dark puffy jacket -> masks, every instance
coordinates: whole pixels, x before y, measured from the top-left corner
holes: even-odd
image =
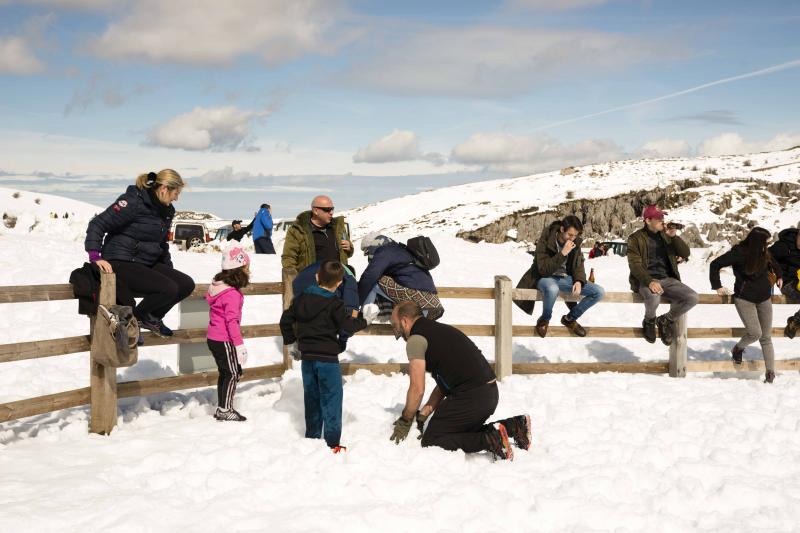
[[[97,215],[89,222],[85,243],[85,251],[100,250],[103,259],[136,262],[151,266],[160,262],[172,267],[168,244],[166,239],[175,211],[174,206],[156,206],[148,190],[140,190],[132,184],[115,202],[103,212]]]
[[[734,296],[753,303],[760,303],[768,299],[772,293],[772,286],[768,278],[768,272],[773,271],[778,279],[782,277],[781,268],[773,259],[769,262],[765,270],[751,275],[745,272],[746,254],[742,247],[737,245],[729,251],[712,261],[710,265],[710,280],[713,291],[721,288],[720,269],[731,265],[735,277]]]
[[[783,280],[784,284],[791,284],[796,287],[798,280],[798,269],[800,269],[800,250],[797,246],[796,241],[799,229],[790,228],[782,230],[779,234],[777,242],[771,246],[769,250],[775,260],[780,266],[783,272]]]
[[[414,265],[414,259],[408,250],[398,243],[391,242],[377,248],[373,258],[361,276],[358,284],[359,298],[362,305],[370,291],[377,283],[380,277],[387,275],[399,284],[407,288],[434,293],[437,292],[432,276],[429,272]]]
[[[338,354],[343,350],[338,342],[341,329],[351,335],[367,326],[366,321],[361,316],[354,318],[345,308],[345,304],[334,294],[314,284],[292,300],[291,306],[284,311],[279,323],[284,344],[293,344],[296,340],[303,359],[327,362],[338,362]]]

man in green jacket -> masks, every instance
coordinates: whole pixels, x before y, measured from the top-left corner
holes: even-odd
[[[677,234],[677,228],[672,226],[665,228],[664,219],[665,212],[661,211],[656,205],[650,205],[643,210],[644,227],[630,235],[627,241],[627,255],[630,272],[629,280],[632,292],[638,292],[644,300],[645,314],[643,325],[645,340],[654,344],[656,337],[656,327],[663,344],[670,345],[675,338],[674,321],[698,303],[698,293],[680,281],[678,263],[687,260],[691,252],[688,246]],[[662,294],[670,299],[670,311],[656,318],[656,313]]]
[[[536,324],[535,330],[540,337],[546,336],[552,315],[552,309],[560,292],[583,297],[577,305],[571,306],[568,314],[562,316],[561,323],[574,334],[581,337],[586,336],[586,331],[576,320],[604,297],[604,289],[596,284],[588,282],[585,271],[583,254],[581,248],[583,224],[575,215],[569,215],[559,221],[555,221],[543,230],[536,246],[533,264],[530,271],[531,284],[539,290],[542,298],[542,314]]]
[[[326,260],[337,261],[346,265],[354,250],[347,231],[344,217],[333,215],[334,208],[332,200],[328,196],[320,195],[312,199],[311,210],[300,213],[287,231],[282,254],[282,268],[298,273],[315,262],[321,263]]]

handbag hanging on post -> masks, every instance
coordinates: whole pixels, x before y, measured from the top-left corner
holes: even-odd
[[[92,356],[97,363],[110,367],[126,367],[134,365],[138,359],[137,343],[139,334],[139,326],[130,306],[114,305],[110,306],[98,305],[98,310],[95,319],[91,343],[91,350]]]

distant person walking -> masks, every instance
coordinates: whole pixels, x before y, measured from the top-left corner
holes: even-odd
[[[723,288],[720,279],[720,269],[731,266],[735,277],[734,292],[734,305],[745,327],[745,334],[731,350],[733,363],[741,364],[746,346],[758,340],[761,346],[766,368],[765,382],[772,383],[775,377],[774,364],[774,350],[771,336],[773,312],[771,299],[773,279],[779,288],[783,285],[781,268],[766,248],[771,235],[769,231],[760,227],[754,227],[744,240],[729,251],[710,263],[710,280],[712,288],[719,294],[728,294],[727,289]]]
[[[191,294],[196,286],[192,278],[174,268],[171,259],[167,237],[175,212],[174,204],[185,185],[181,177],[175,170],[165,169],[157,173],[142,174],[112,205],[89,221],[85,242],[85,248],[89,255],[89,259],[105,272],[115,272],[118,280],[135,296],[144,297],[135,308],[134,313],[141,327],[149,330],[161,337],[170,337],[174,332],[163,323],[163,318],[173,306]]]
[[[273,226],[273,222],[271,214],[271,208],[269,204],[264,203],[259,210],[254,219],[253,224],[253,237],[255,248],[257,254],[277,254],[271,239]]]

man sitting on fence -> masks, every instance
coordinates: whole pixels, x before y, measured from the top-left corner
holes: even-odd
[[[561,323],[577,336],[584,337],[587,332],[577,321],[586,311],[602,299],[604,295],[604,289],[598,285],[587,281],[581,244],[582,223],[576,216],[570,215],[554,222],[543,230],[537,243],[532,267],[526,275],[530,277],[528,286],[539,290],[542,297],[542,314],[536,324],[535,330],[540,337],[546,337],[554,304],[560,292],[584,296],[578,304],[570,307],[570,311],[561,317]]]
[[[444,309],[437,295],[437,291],[430,272],[416,265],[412,254],[402,245],[383,235],[372,233],[362,238],[361,247],[369,262],[358,283],[360,305],[374,303],[378,295],[395,303],[403,301],[415,301],[422,309],[423,315],[432,320],[436,320],[442,316]]]
[[[643,320],[644,338],[652,344],[656,339],[656,327],[663,343],[668,346],[673,342],[675,335],[674,321],[698,303],[698,293],[680,281],[678,263],[687,260],[691,252],[688,246],[678,235],[676,227],[665,227],[664,220],[665,213],[655,205],[650,205],[643,210],[644,227],[630,235],[627,241],[627,255],[630,272],[629,280],[632,292],[638,292],[644,300],[645,308],[645,316]],[[656,318],[656,313],[662,294],[671,300],[670,311]]]
[[[795,301],[800,301],[800,290],[798,290],[798,269],[800,269],[800,231],[796,228],[788,228],[781,231],[778,236],[778,240],[769,249],[772,256],[778,263],[782,270],[784,280],[780,291],[788,298]],[[787,319],[787,324],[784,330],[784,337],[794,338],[800,326],[800,309],[795,314]]]
[[[466,452],[490,451],[494,456],[503,459],[513,459],[513,452],[509,444],[509,436],[513,439],[517,447],[528,450],[531,440],[529,415],[521,415],[489,424],[485,422],[495,411],[499,398],[495,374],[479,349],[464,333],[450,325],[430,320],[422,316],[421,308],[415,303],[407,301],[398,304],[393,311],[391,321],[396,338],[402,337],[407,343],[406,349],[409,360],[409,374],[410,382],[405,406],[400,417],[395,422],[391,439],[398,443],[406,438],[415,419],[421,432],[427,418],[434,413],[427,428],[421,436],[422,446],[436,446],[449,450],[462,450]],[[437,384],[425,405],[418,412],[425,390],[425,372],[430,372]]]

